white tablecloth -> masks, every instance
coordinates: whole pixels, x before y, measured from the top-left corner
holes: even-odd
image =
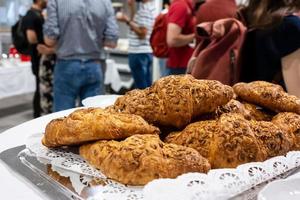
[[[8,60],[4,60],[1,62],[0,71],[0,99],[12,96],[17,95],[28,93],[35,91],[35,78],[33,74],[32,75],[31,64],[30,62],[13,62]]]
[[[134,81],[133,78],[132,78],[127,81],[122,81],[121,77],[119,72],[121,71],[130,72],[130,69],[128,65],[124,64],[119,64],[110,59],[109,59],[107,60],[106,61],[107,66],[106,68],[104,84],[107,85],[111,85],[111,88],[116,92],[118,92],[123,88],[129,89],[133,84]]]
[[[17,95],[29,93],[35,91],[35,78],[32,73],[31,66],[31,62],[14,62],[7,60],[2,60],[0,67],[0,99]],[[130,72],[128,65],[117,64],[112,60],[109,59],[106,61],[107,65],[107,69],[105,75],[105,79],[104,81],[106,85],[111,85],[111,88],[116,92],[120,91],[121,88],[129,89],[134,82],[132,78],[127,81],[122,81],[119,71],[125,71]]]
[[[8,149],[19,146],[25,144],[26,138],[35,133],[43,132],[48,122],[55,118],[67,115],[76,109],[69,110],[63,111],[55,113],[32,120],[10,129],[0,134],[0,153]],[[0,160],[0,190],[1,194],[0,199],[8,199],[15,200],[19,199],[26,200],[38,200],[43,199],[39,192],[35,191],[33,186],[12,171]]]

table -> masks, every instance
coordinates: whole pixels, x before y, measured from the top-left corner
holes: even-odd
[[[77,109],[72,109],[55,113],[48,115],[32,120],[10,129],[0,134],[0,153],[8,149],[19,146],[25,144],[26,138],[35,133],[43,132],[46,126],[52,119],[67,115]],[[9,199],[13,200],[17,199],[28,200],[38,200],[43,199],[37,191],[34,191],[35,189],[23,179],[12,171],[0,160],[0,171],[1,199]]]
[[[43,132],[46,126],[52,119],[68,115],[75,110],[81,108],[76,108],[67,110],[55,113],[48,115],[32,120],[10,129],[0,134],[0,139],[1,143],[0,148],[0,153],[8,149],[19,146],[25,144],[26,138],[33,134]],[[41,196],[41,192],[35,191],[35,188],[21,177],[8,168],[0,159],[0,171],[1,199],[9,199],[16,200],[14,199],[31,200],[40,200],[46,197]],[[299,177],[299,173],[297,176]]]
[[[115,61],[111,59],[107,59],[106,62],[106,68],[104,84],[106,85],[110,85],[112,89],[116,92],[118,92],[123,88],[130,89],[134,82],[133,78],[131,78],[127,81],[122,81],[119,71],[124,71],[130,73],[130,69],[128,65],[124,64],[117,64]]]
[[[31,62],[22,62],[15,60],[12,61],[7,59],[1,61],[0,70],[0,99],[22,94],[30,93],[35,91],[35,78],[32,73],[31,66]],[[130,69],[128,65],[117,64],[113,60],[109,59],[107,61],[106,59],[107,69],[105,73],[105,78],[104,83],[107,85],[111,85],[111,87],[115,92],[119,92],[123,88],[129,89],[133,84],[133,79],[131,78],[127,81],[123,81],[120,76],[119,71],[125,71],[130,73]]]
[[[3,60],[1,61],[0,70],[0,99],[17,95],[34,92],[35,90],[35,78],[33,74],[32,75],[31,64],[30,62],[11,61],[9,60]]]

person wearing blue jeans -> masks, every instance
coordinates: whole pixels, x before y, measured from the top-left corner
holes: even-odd
[[[78,1],[70,0],[48,0],[47,9],[47,18],[44,27],[45,45],[56,48],[57,58],[57,63],[54,72],[54,111],[59,111],[75,107],[78,99],[81,101],[85,98],[101,94],[103,94],[103,86],[104,80],[100,62],[104,46],[112,48],[116,47],[119,33],[111,0],[82,0]]]
[[[155,6],[153,0],[136,0],[135,2],[139,4],[138,9],[136,13],[133,12],[135,5],[134,7],[133,1],[128,1],[131,13],[129,15],[134,17],[132,19],[124,13],[118,13],[116,18],[120,21],[125,23],[129,26],[130,30],[128,38],[129,38],[128,59],[129,64],[135,84],[135,88],[142,89],[151,86],[152,82],[152,68],[153,60],[152,49],[150,45],[150,36],[153,28],[155,12]]]
[[[58,60],[54,72],[54,110],[57,111],[73,108],[76,106],[76,101],[79,97],[80,102],[85,98],[105,93],[104,92],[103,87],[103,78],[101,66],[99,61],[91,60],[84,61],[80,60]]]
[[[139,89],[143,89],[147,87],[151,86],[152,82],[152,69],[153,59],[153,55],[149,53],[145,53],[131,54],[131,52],[128,56],[129,62],[129,66],[131,70],[135,83],[135,87]]]

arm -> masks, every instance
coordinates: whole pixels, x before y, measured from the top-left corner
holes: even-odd
[[[40,54],[46,55],[50,55],[55,53],[55,47],[49,47],[43,44],[39,44],[37,47],[37,49]]]
[[[169,47],[181,47],[187,45],[192,42],[195,37],[195,35],[194,33],[186,35],[185,35],[181,33],[182,30],[183,29],[176,24],[174,23],[170,23],[168,24],[167,33],[167,43]]]
[[[55,47],[57,43],[57,40],[49,38],[50,37],[45,36],[44,39],[45,44],[50,47]]]
[[[134,33],[135,31],[135,33],[139,38],[140,39],[144,39],[146,37],[147,33],[147,29],[144,27],[139,27],[139,25],[132,21],[130,19],[128,16],[122,13],[122,14],[117,16],[117,19],[121,22],[123,22],[127,24]]]
[[[37,44],[39,42],[38,39],[36,31],[37,18],[35,17],[33,17],[29,18],[29,16],[25,16],[22,23],[24,24],[22,25],[25,31],[26,37],[30,45],[31,44]],[[36,16],[35,14],[34,16]]]
[[[35,31],[30,29],[26,30],[26,35],[27,39],[30,44],[37,44],[38,42],[37,36]]]
[[[192,42],[195,36],[195,34],[194,33],[186,34],[182,34],[182,29],[187,25],[185,24],[190,23],[191,17],[191,15],[188,8],[185,4],[183,6],[182,2],[178,1],[176,2],[171,4],[168,15],[167,39],[167,43],[169,47],[180,47],[185,46]]]
[[[44,40],[46,45],[50,47],[54,47],[56,44],[60,34],[60,29],[58,24],[58,20],[57,5],[55,0],[48,0],[47,9],[47,19],[44,25]]]
[[[131,30],[135,32],[135,33],[139,38],[140,39],[145,39],[145,38],[147,34],[147,30],[148,32],[147,28],[143,27],[139,27],[136,23],[132,21],[128,21],[127,23],[128,25],[131,29]]]
[[[134,0],[129,0],[127,1],[129,8],[130,16],[130,20],[133,20],[134,16],[136,12],[136,8],[135,10],[136,6],[136,1]]]
[[[105,27],[103,38],[103,42],[104,46],[111,48],[115,48],[117,46],[117,42],[119,35],[119,30],[114,13],[114,11],[112,5],[110,1],[108,1],[109,3],[110,4],[106,5],[107,13],[108,15]]]

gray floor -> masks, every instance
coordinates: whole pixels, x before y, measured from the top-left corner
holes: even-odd
[[[27,94],[25,95],[21,95],[8,98],[4,99],[0,99],[0,134],[4,131],[15,126],[32,119],[33,114],[32,113],[32,95],[34,94]]]

